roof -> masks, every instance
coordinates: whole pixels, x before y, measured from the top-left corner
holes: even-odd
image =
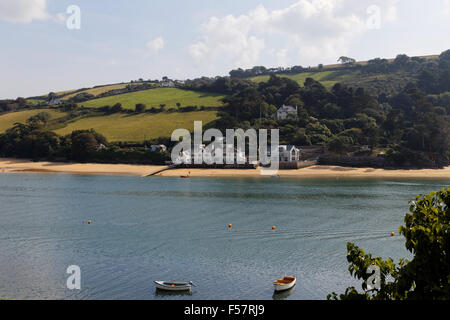
[[[285,149],[287,152],[291,152],[293,149],[297,149],[299,152],[299,149],[294,145],[279,145],[280,150],[281,149]]]
[[[283,105],[282,107],[277,110],[283,112],[297,112],[296,108],[295,108],[291,106],[287,106]]]

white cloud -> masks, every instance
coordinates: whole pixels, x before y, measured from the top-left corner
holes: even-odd
[[[148,50],[152,53],[156,53],[163,49],[164,47],[164,39],[161,37],[160,37],[148,42],[147,45],[146,44]]]
[[[0,20],[4,20],[9,22],[24,23],[30,23],[34,20],[45,20],[51,17],[47,12],[46,7],[46,0],[0,0]]]
[[[244,66],[249,66],[258,60],[260,52],[265,46],[264,40],[254,35],[250,35],[255,22],[251,17],[245,15],[237,17],[229,15],[223,18],[211,17],[209,21],[202,25],[203,34],[200,41],[193,44],[189,47],[189,53],[198,63],[202,63],[214,64],[216,60],[229,61],[233,67]]]
[[[277,49],[273,49],[269,51],[270,55],[271,55],[276,58],[277,66],[283,67],[287,67],[288,66],[287,55],[287,49],[281,49],[275,50]]]
[[[447,15],[448,14],[450,14],[450,0],[442,0],[443,2],[443,13]]]
[[[212,71],[219,66],[223,69],[240,67],[247,68],[259,64],[262,56],[266,54],[272,58],[272,65],[276,62],[280,65],[295,64],[307,65],[320,62],[318,58],[328,61],[335,60],[342,55],[348,54],[351,43],[368,31],[366,24],[368,7],[374,5],[380,8],[381,17],[381,24],[396,20],[396,4],[398,0],[298,0],[293,4],[283,9],[269,10],[261,5],[246,14],[235,17],[231,15],[220,18],[214,16],[201,26],[201,34],[198,40],[189,47],[189,52],[192,58],[203,67],[209,67]]]
[[[66,21],[67,17],[65,13],[59,13],[55,15],[53,19],[56,23],[60,24],[64,24]]]

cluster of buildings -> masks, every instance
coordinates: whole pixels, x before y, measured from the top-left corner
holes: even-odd
[[[197,153],[192,153],[188,150],[183,150],[185,151],[180,152],[179,157],[176,162],[183,163],[204,163],[202,162],[209,163],[214,163],[216,159],[214,159],[215,150],[213,145],[207,154],[202,152],[206,149],[206,144],[202,144],[198,145],[194,145],[194,150],[201,151]],[[242,163],[243,164],[247,163],[248,158],[244,152],[239,150],[232,145],[225,144],[223,148],[222,155],[223,163],[226,163],[227,155],[227,150],[234,150],[234,157],[233,162],[236,164]]]
[[[279,145],[279,159],[280,163],[298,163],[302,157],[302,154],[300,149],[293,145]],[[184,163],[196,163],[196,160],[213,163],[215,159],[205,159],[203,153],[207,145],[202,144],[194,147],[193,149],[203,151],[199,155],[203,159],[195,159],[196,155],[191,153],[190,151],[186,151],[180,152],[177,162]],[[284,105],[278,109],[274,116],[278,120],[285,120],[297,118],[298,112],[298,107],[288,106]],[[227,150],[234,150],[234,163],[248,163],[248,157],[244,152],[240,151],[233,145],[223,144],[223,161],[226,162],[226,154]],[[152,145],[149,150],[152,152],[163,152],[167,151],[167,147],[163,145]],[[206,154],[214,154],[214,147]],[[166,78],[166,83],[169,87],[169,83]]]
[[[194,150],[202,151],[197,154],[190,152],[192,151],[186,150],[180,152],[177,162],[183,163],[187,163],[206,162],[212,163],[216,160],[212,158],[212,155],[210,159],[204,157],[210,154],[214,154],[214,147],[212,146],[211,150],[207,150],[210,152],[204,153],[203,152],[206,148],[206,144],[202,144],[197,146],[194,146]],[[302,153],[300,149],[293,145],[279,145],[279,159],[280,163],[296,163],[300,161]],[[248,163],[248,157],[244,151],[239,150],[233,145],[224,145],[223,150],[223,161],[225,164],[227,157],[227,150],[234,150],[234,164],[244,163]],[[150,152],[166,152],[168,148],[164,145],[152,145],[149,149]],[[197,160],[196,157],[201,157]]]

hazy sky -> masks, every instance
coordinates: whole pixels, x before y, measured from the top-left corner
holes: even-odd
[[[450,48],[450,0],[253,0],[135,0],[131,1],[119,0],[0,0],[0,98],[26,97],[50,92],[139,79],[155,79],[164,76],[180,79],[202,76],[227,75],[230,70],[238,67],[247,68],[257,65],[269,67],[300,65],[305,66],[335,63],[339,56],[346,55],[361,61],[377,57],[391,58],[400,53],[419,55],[437,54]],[[80,29],[68,29],[66,20],[75,21],[66,11],[71,4],[80,7]]]

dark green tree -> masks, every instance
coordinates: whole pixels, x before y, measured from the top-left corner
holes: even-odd
[[[135,112],[137,113],[141,113],[145,112],[147,107],[146,106],[145,104],[139,103],[135,105]]]
[[[111,112],[116,113],[121,112],[123,109],[121,103],[117,103],[111,108]]]
[[[344,56],[341,56],[337,61],[345,65],[352,65],[356,63],[356,60],[352,58]]]
[[[71,155],[72,159],[79,161],[85,161],[92,157],[94,153],[98,148],[101,144],[106,145],[107,141],[105,137],[98,133],[93,130],[78,130],[72,132],[71,137]]]

